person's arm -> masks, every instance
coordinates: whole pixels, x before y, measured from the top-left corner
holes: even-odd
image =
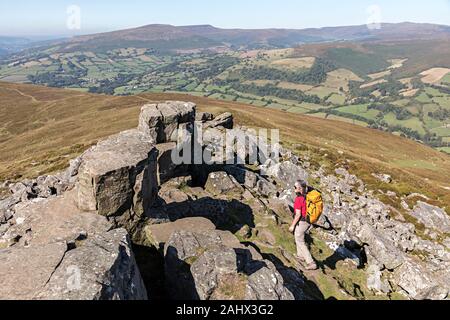
[[[302,216],[302,214],[301,210],[295,210],[295,216],[292,224],[289,230],[293,233],[295,230],[295,228],[300,221]]]

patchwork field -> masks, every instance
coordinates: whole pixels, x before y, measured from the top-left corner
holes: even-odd
[[[270,66],[278,67],[279,68],[291,70],[306,69],[310,69],[313,65],[315,61],[315,57],[306,57],[302,58],[288,58],[284,59],[276,60],[270,63]]]
[[[422,77],[423,75],[422,82],[429,84],[435,84],[440,82],[446,75],[450,73],[450,69],[448,68],[432,68],[421,73]]]

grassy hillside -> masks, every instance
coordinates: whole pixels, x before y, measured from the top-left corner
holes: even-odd
[[[135,96],[121,97],[89,94],[74,91],[27,85],[0,82],[0,171],[0,180],[26,178],[60,170],[66,166],[69,160],[79,154],[102,137],[136,126],[140,108],[144,104],[151,101],[176,100],[186,100],[196,102],[201,110],[216,113],[226,111],[233,112],[238,123],[245,125],[280,129],[284,143],[297,151],[310,154],[312,165],[322,165],[331,172],[336,165],[348,167],[350,171],[359,174],[372,188],[395,191],[400,195],[419,192],[431,197],[439,205],[450,206],[450,185],[448,179],[450,175],[450,157],[424,145],[386,133],[346,123],[289,113],[279,110],[256,107],[238,103],[178,94],[166,94],[146,93]],[[391,185],[381,184],[370,175],[375,172],[389,173],[394,177],[395,183]]]
[[[0,62],[0,81],[21,83],[26,82],[54,87],[73,89],[82,92],[101,93],[113,95],[134,95],[146,92],[163,93],[183,93],[232,102],[238,102],[322,118],[327,118],[380,129],[420,141],[443,152],[448,152],[450,140],[450,86],[448,78],[450,74],[450,40],[343,42],[303,45],[297,48],[245,50],[217,48],[217,52],[190,50],[199,44],[191,38],[198,37],[201,43],[209,35],[217,35],[218,29],[208,26],[183,29],[158,25],[151,28],[142,28],[113,33],[76,38],[69,47],[59,53],[59,46],[46,50],[38,49]],[[140,48],[136,42],[144,41],[149,42],[163,42],[167,45],[186,46],[183,52],[163,54],[148,47]],[[241,30],[234,30],[232,36],[250,35]],[[269,30],[260,34],[263,38],[275,34]],[[108,50],[98,53],[94,46],[100,46]],[[79,45],[90,44],[94,47],[82,49]]]

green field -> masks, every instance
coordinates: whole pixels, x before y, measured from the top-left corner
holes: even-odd
[[[365,105],[351,105],[342,107],[337,109],[339,111],[345,113],[357,115],[365,118],[370,120],[374,120],[377,116],[379,113],[379,111],[370,109],[372,110],[367,109],[368,105],[364,104]]]
[[[420,134],[424,134],[426,133],[422,122],[417,118],[413,118],[406,120],[399,120],[397,119],[395,114],[393,113],[388,113],[388,114],[384,116],[384,121],[386,121],[389,125],[396,126],[401,126],[412,129]]]
[[[341,105],[345,103],[346,97],[342,95],[336,94],[332,94],[328,99],[327,101],[335,105]]]
[[[432,98],[430,98],[430,96],[426,93],[424,92],[422,93],[417,97],[416,98],[417,101],[421,103],[429,103],[433,102]]]
[[[437,97],[433,98],[433,102],[437,103],[438,104],[443,108],[450,110],[450,95],[448,95],[441,97]]]
[[[287,112],[303,114],[309,112],[307,111],[311,111],[310,110],[300,107],[293,107],[288,109],[287,108]]]
[[[450,73],[445,76],[444,77],[441,81],[441,83],[448,85],[450,85]]]

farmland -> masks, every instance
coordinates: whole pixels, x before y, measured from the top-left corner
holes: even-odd
[[[431,45],[426,41],[406,41],[395,45],[375,43],[357,44],[353,43],[305,45],[297,48],[244,50],[195,50],[176,53],[145,48],[127,47],[101,50],[65,52],[53,47],[7,58],[0,62],[0,81],[36,84],[69,89],[79,92],[85,92],[124,96],[145,93],[177,93],[210,98],[231,102],[238,102],[263,108],[282,110],[289,113],[306,114],[382,130],[423,142],[443,152],[448,152],[450,133],[450,68],[450,45],[444,41],[434,43],[441,51],[430,50],[426,53],[425,47]],[[439,67],[431,63],[433,58],[439,63]]]

